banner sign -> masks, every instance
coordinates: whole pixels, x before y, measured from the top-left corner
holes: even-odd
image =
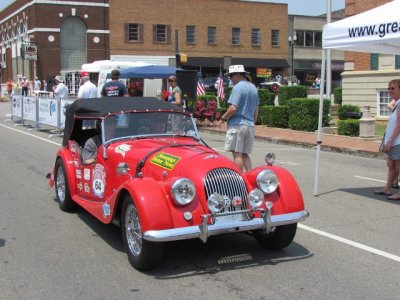
[[[256,68],[256,77],[267,78],[272,76],[272,72],[271,69],[265,68]]]
[[[12,98],[11,105],[12,103],[11,110],[12,116],[14,116],[22,118],[22,96],[13,96]]]
[[[56,99],[43,98],[39,98],[39,120],[38,120],[40,124],[43,124],[57,127],[58,125],[58,100]]]
[[[24,60],[32,60],[36,61],[37,59],[37,45],[30,43],[23,43],[21,47],[21,51],[22,57]]]
[[[34,97],[23,97],[23,119],[26,120],[37,122],[36,100],[36,98]]]

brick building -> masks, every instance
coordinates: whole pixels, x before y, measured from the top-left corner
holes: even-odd
[[[400,56],[386,55],[375,53],[364,53],[345,51],[345,70],[342,74],[343,98],[343,104],[349,104],[356,105],[360,107],[369,106],[372,114],[378,120],[387,120],[389,113],[387,106],[390,99],[387,89],[388,82],[392,79],[400,79]],[[389,0],[346,0],[345,17],[349,17],[358,14],[389,2]],[[392,12],[395,14],[398,12]]]
[[[177,47],[180,53],[185,53],[188,57],[187,63],[182,64],[182,68],[202,70],[205,76],[219,73],[221,67],[226,69],[228,64],[242,64],[250,71],[254,81],[261,81],[263,78],[257,78],[257,68],[269,68],[274,75],[280,74],[287,75],[289,65],[287,61],[288,55],[288,23],[287,4],[251,2],[244,2],[236,0],[211,0],[200,2],[196,0],[151,0],[147,1],[123,0],[113,0],[109,10],[110,16],[110,51],[112,59],[123,60],[135,59],[139,60],[152,56],[175,57]]]
[[[78,1],[49,0],[43,1],[33,0],[16,0],[0,12],[0,40],[1,82],[5,82],[10,78],[17,80],[23,76],[31,80],[36,76],[49,82],[56,75],[62,73],[72,93],[76,93],[78,86],[76,81],[81,65],[90,61],[109,59],[109,24],[108,20],[109,0],[101,1],[92,0]]]

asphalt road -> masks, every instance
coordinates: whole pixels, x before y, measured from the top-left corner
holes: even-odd
[[[211,238],[206,245],[197,240],[183,241],[168,244],[164,263],[151,272],[141,273],[131,267],[124,252],[119,228],[112,225],[103,225],[83,210],[71,214],[62,212],[55,201],[54,190],[49,188],[45,175],[51,170],[55,154],[62,140],[56,136],[49,138],[48,132],[39,132],[9,121],[9,103],[0,103],[0,153],[1,157],[0,182],[0,299],[250,299],[397,299],[400,291],[400,236],[398,226],[400,218],[400,203],[387,201],[383,196],[376,196],[371,192],[384,184],[386,173],[385,160],[365,158],[335,153],[321,152],[319,197],[313,196],[315,177],[315,150],[256,141],[253,157],[253,165],[263,163],[264,154],[268,151],[276,152],[277,162],[291,171],[298,181],[311,219],[300,224],[294,242],[286,249],[276,252],[266,251],[259,247],[252,237],[245,234],[226,235]],[[211,146],[221,151],[224,136],[204,134],[203,138]]]

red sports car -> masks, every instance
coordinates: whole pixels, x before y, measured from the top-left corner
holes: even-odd
[[[305,209],[301,192],[293,176],[284,168],[272,165],[273,155],[266,155],[266,165],[259,166],[248,172],[240,172],[232,161],[209,147],[201,138],[191,114],[182,108],[154,98],[122,98],[83,99],[77,100],[66,109],[66,122],[62,148],[58,151],[53,172],[48,174],[50,186],[55,186],[56,197],[62,211],[71,211],[79,205],[102,222],[120,225],[124,243],[130,263],[137,269],[142,270],[156,266],[162,259],[164,242],[196,238],[205,242],[211,236],[229,233],[246,232],[251,233],[262,247],[269,249],[280,249],[289,245],[295,237],[298,222],[307,218],[309,214]]]

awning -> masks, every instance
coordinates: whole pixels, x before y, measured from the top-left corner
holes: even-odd
[[[286,59],[275,59],[253,58],[238,58],[232,57],[232,64],[239,64],[243,65],[247,68],[265,67],[272,68],[289,68],[289,65]],[[214,57],[188,57],[188,62],[182,66],[187,66],[210,67],[214,67],[218,68],[223,65],[223,57],[218,58]]]

